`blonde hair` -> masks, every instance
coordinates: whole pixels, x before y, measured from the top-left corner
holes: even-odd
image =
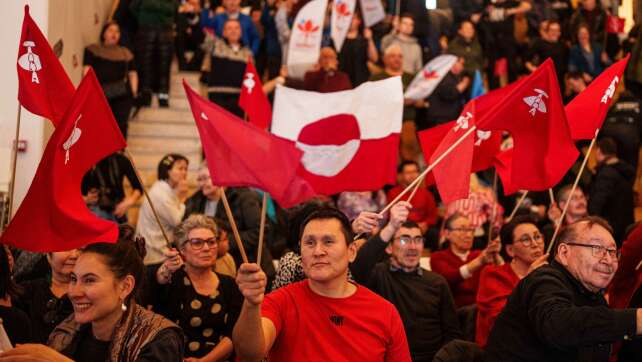
[[[218,229],[215,221],[211,218],[203,214],[192,214],[177,227],[174,232],[174,245],[179,248],[187,241],[187,237],[190,232],[195,229],[206,229],[212,231],[212,232],[216,238],[218,234]]]

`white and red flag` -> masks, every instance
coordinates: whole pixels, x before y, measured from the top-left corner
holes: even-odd
[[[386,14],[381,1],[379,0],[360,0],[360,8],[365,27],[371,27],[376,24],[385,19]]]
[[[296,17],[292,26],[292,31],[290,37],[286,63],[288,68],[288,74],[290,77],[303,79],[304,75],[312,66],[318,62],[322,37],[323,26],[326,12],[327,0],[312,0],[301,8]]]
[[[438,56],[433,59],[424,66],[423,70],[418,73],[406,90],[404,97],[408,99],[419,100],[425,99],[427,97],[432,93],[450,70],[457,60],[456,56],[447,54]]]
[[[22,106],[32,113],[50,119],[55,127],[60,122],[74,94],[74,87],[61,64],[52,50],[47,40],[29,14],[29,6],[25,4],[25,9],[17,61],[18,87],[18,99]]]
[[[609,109],[618,84],[622,79],[622,75],[627,65],[630,54],[623,59],[612,65],[604,71],[588,85],[589,86],[564,107],[570,129],[571,137],[575,140],[591,139],[595,137],[596,131],[601,127]]]
[[[241,93],[239,99],[239,106],[246,114],[249,122],[262,129],[268,129],[270,125],[272,115],[272,111],[270,103],[262,88],[262,82],[253,64],[250,60],[247,64],[241,89]]]
[[[56,128],[47,145],[29,190],[19,209],[0,239],[1,243],[30,251],[47,252],[67,250],[81,247],[93,242],[116,242],[118,235],[118,227],[115,223],[98,218],[87,207],[80,191],[81,180],[87,171],[99,161],[118,150],[123,149],[126,145],[94,72],[90,70],[82,80],[64,116]]]
[[[289,141],[304,152],[300,174],[311,184],[315,191],[321,194],[329,195],[344,191],[362,191],[379,189],[385,184],[394,184],[396,180],[396,171],[403,107],[402,83],[399,76],[375,82],[367,82],[353,90],[329,93],[320,93],[296,90],[280,86],[276,90],[272,128],[273,133]]]
[[[336,51],[340,52],[348,31],[349,31],[356,4],[356,0],[335,0],[332,7],[331,22],[331,35]]]

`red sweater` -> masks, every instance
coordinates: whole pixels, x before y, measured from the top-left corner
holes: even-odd
[[[480,275],[479,288],[477,296],[477,309],[476,332],[475,342],[481,347],[485,347],[488,336],[496,318],[506,304],[508,297],[520,280],[511,267],[509,262],[500,266],[490,265],[482,270]]]
[[[321,69],[317,71],[309,71],[304,74],[304,89],[306,90],[319,92],[323,93],[334,92],[353,89],[349,76],[345,73],[340,71],[327,72]]]
[[[451,290],[456,306],[459,307],[475,304],[476,300],[476,296],[479,285],[480,270],[473,273],[471,278],[463,279],[460,272],[460,267],[476,258],[481,252],[478,250],[471,250],[465,261],[455,254],[449,249],[436,252],[431,255],[430,260],[431,270],[443,276],[447,281]]]
[[[635,270],[635,269],[642,259],[642,224],[640,224],[630,233],[628,238],[623,243],[621,249],[621,256],[616,273],[608,289],[609,297],[609,307],[618,309],[627,307],[633,294],[642,281],[642,268]]]
[[[413,207],[407,219],[418,223],[422,222],[426,222],[429,227],[435,224],[437,220],[438,212],[437,206],[433,195],[425,187],[420,187],[411,201]],[[391,201],[401,193],[405,187],[398,185],[388,191],[386,200]],[[411,193],[410,191],[399,200],[403,201],[407,200]]]

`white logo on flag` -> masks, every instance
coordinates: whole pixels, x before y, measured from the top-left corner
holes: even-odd
[[[81,129],[77,127],[79,120],[82,118],[82,114],[79,114],[74,124],[74,128],[73,128],[71,133],[67,140],[63,143],[63,147],[66,152],[65,155],[65,165],[67,164],[70,159],[70,150],[73,145],[78,141],[81,136],[82,132]]]
[[[359,149],[360,144],[360,140],[354,139],[342,145],[309,145],[296,141],[296,147],[304,151],[301,161],[306,170],[313,174],[328,177],[333,177],[340,173],[351,161]]]
[[[246,72],[246,77],[244,81],[243,82],[243,86],[248,89],[248,94],[251,94],[254,87],[256,83],[254,79],[253,78],[254,74],[249,72],[247,74]]]
[[[201,112],[200,117],[205,120],[209,120],[205,113],[203,112]]]
[[[543,113],[547,113],[547,109],[543,97],[548,98],[548,94],[544,91],[540,89],[533,89],[539,95],[526,97],[522,100],[528,105],[532,107],[529,112],[533,117],[538,111]]]
[[[601,99],[601,103],[602,103],[606,104],[608,100],[613,98],[616,87],[619,81],[619,79],[616,75],[614,78],[607,89],[606,89],[605,93]]]
[[[490,138],[492,133],[493,132],[489,131],[477,130],[476,133],[478,139],[477,140],[475,143],[475,146],[480,146],[482,142]]]
[[[35,43],[32,41],[24,41],[23,46],[27,48],[27,52],[18,58],[18,63],[24,70],[32,72],[32,83],[40,84],[37,72],[42,69],[42,65],[39,57],[37,54],[33,53],[32,48],[35,47]]]
[[[465,115],[460,116],[456,121],[456,125],[454,129],[456,133],[460,128],[466,130],[464,129],[468,129],[469,125],[469,121],[473,116],[470,112],[466,112]]]

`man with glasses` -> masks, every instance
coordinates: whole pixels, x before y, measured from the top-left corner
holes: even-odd
[[[554,254],[549,265],[542,266],[521,280],[509,298],[505,307],[498,317],[488,339],[487,350],[488,360],[497,361],[517,360],[524,361],[608,361],[612,342],[629,339],[642,334],[642,309],[609,309],[603,295],[604,290],[610,282],[618,266],[619,254],[610,227],[603,219],[596,217],[587,217],[563,228],[553,249]]]
[[[363,245],[351,267],[354,279],[394,304],[399,312],[405,328],[413,361],[432,361],[435,354],[442,346],[452,340],[460,337],[459,327],[452,296],[446,280],[439,275],[424,269],[419,264],[424,246],[424,239],[419,225],[415,222],[406,220],[410,206],[407,202],[400,202],[391,209],[390,221],[380,232]],[[384,252],[390,254],[389,260],[378,262],[384,256]]]
[[[498,240],[491,241],[484,250],[472,250],[474,235],[474,230],[467,216],[459,213],[455,213],[445,221],[444,235],[449,243],[448,249],[435,252],[431,255],[430,265],[433,271],[441,275],[447,280],[454,297],[455,304],[458,308],[475,304],[481,269],[488,264],[500,262],[499,252],[501,245]]]

